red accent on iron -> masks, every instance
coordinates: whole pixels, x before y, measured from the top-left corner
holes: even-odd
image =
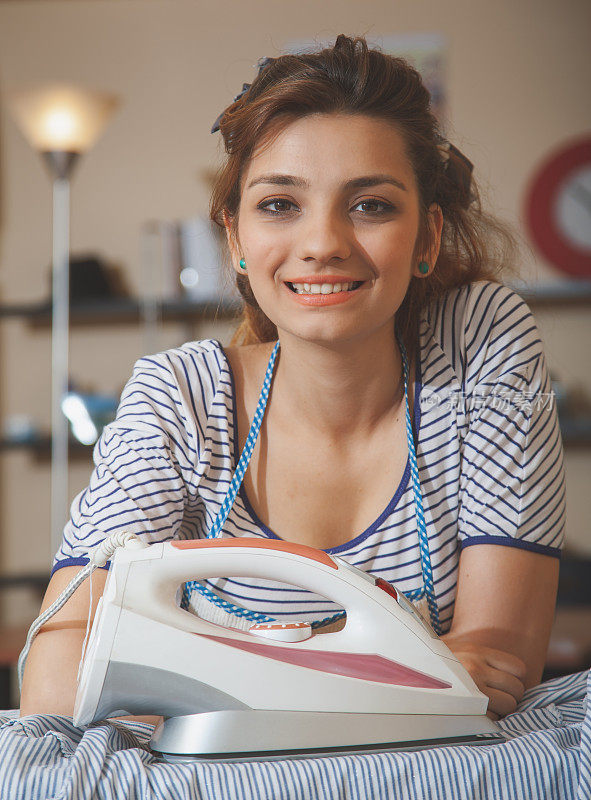
[[[418,688],[441,689],[451,688],[451,684],[424,673],[375,654],[362,654],[343,652],[320,651],[300,648],[296,646],[286,647],[204,634],[196,634],[204,638],[257,655],[298,666],[351,678],[394,685],[407,686]]]
[[[378,577],[376,580],[376,585],[390,595],[398,602],[398,595],[397,591],[393,586],[383,579]]]

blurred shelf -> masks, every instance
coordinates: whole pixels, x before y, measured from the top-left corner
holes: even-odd
[[[580,281],[565,281],[534,285],[528,285],[520,283],[511,284],[511,288],[523,298],[530,307],[535,308],[567,307],[586,307],[591,306],[591,281],[584,280]]]
[[[45,572],[26,573],[4,574],[0,574],[0,590],[8,589],[21,588],[31,589],[42,597],[48,585],[49,579],[49,571]]]
[[[10,440],[4,438],[0,439],[0,454],[11,451],[27,450],[31,452],[35,459],[40,462],[45,462],[50,461],[51,455],[51,436],[48,434],[25,440]],[[84,445],[76,440],[70,439],[68,448],[70,460],[86,460],[92,457],[94,445]]]
[[[123,298],[114,300],[96,301],[85,303],[75,303],[70,306],[70,325],[125,324],[139,324],[146,315],[155,315],[160,322],[180,322],[207,319],[232,319],[238,315],[240,308],[239,303],[199,303],[188,299],[180,298],[176,300],[158,301],[152,304],[145,304],[136,298]],[[35,328],[50,327],[52,316],[51,302],[46,301],[41,303],[0,305],[0,320],[12,318],[25,318],[30,326]]]
[[[564,445],[573,448],[585,448],[591,446],[591,419],[568,419],[559,417],[560,428]]]

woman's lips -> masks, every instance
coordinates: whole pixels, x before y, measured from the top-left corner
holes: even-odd
[[[363,282],[335,276],[322,276],[322,279],[310,277],[306,278],[300,278],[295,281],[284,282],[286,289],[295,300],[302,305],[308,306],[319,307],[330,306],[344,303],[353,298],[358,292]],[[290,284],[296,284],[301,285],[306,284],[320,286],[323,284],[338,284],[342,286],[345,284],[356,284],[355,288],[343,289],[335,293],[331,291],[330,293],[299,293],[290,288]]]

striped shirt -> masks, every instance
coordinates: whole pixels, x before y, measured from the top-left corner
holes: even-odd
[[[17,711],[0,711],[0,797],[4,800],[29,800],[33,798],[75,798],[81,800],[116,797],[143,798],[150,800],[286,800],[321,797],[422,800],[444,797],[456,800],[486,800],[511,797],[520,800],[584,800],[591,796],[591,674],[588,670],[528,688],[515,712],[497,722],[511,741],[491,747],[455,746],[409,752],[335,754],[330,758],[304,758],[228,763],[197,758],[190,764],[160,764],[147,749],[154,727],[141,722],[96,722],[82,730],[73,726],[71,717],[38,713],[19,719]]]
[[[526,304],[506,286],[480,281],[451,291],[421,313],[413,415],[418,466],[437,602],[442,632],[449,630],[453,614],[461,549],[474,544],[498,544],[559,557],[564,537],[565,495],[561,440],[549,377],[537,328]],[[139,359],[123,391],[115,421],[106,426],[94,449],[94,467],[88,487],[76,496],[53,568],[87,563],[86,552],[111,533],[122,530],[138,534],[148,542],[206,537],[226,494],[238,459],[236,432],[236,399],[232,371],[220,343],[210,338]],[[409,462],[389,503],[368,528],[344,544],[326,550],[410,593],[423,585]],[[340,610],[332,601],[294,586],[266,580],[229,576],[204,582],[224,600],[285,621],[322,619]],[[224,536],[281,538],[257,517],[242,487],[223,528]]]
[[[0,711],[0,797],[4,800],[31,800],[37,798],[92,800],[99,798],[144,798],[148,800],[299,800],[306,798],[350,798],[374,800],[430,800],[443,797],[455,800],[486,800],[504,798],[525,800],[587,800],[591,795],[591,674],[588,670],[543,683],[527,690],[515,712],[497,722],[511,741],[493,746],[448,746],[410,752],[336,754],[331,757],[286,759],[229,763],[197,758],[193,763],[159,763],[147,748],[154,729],[145,723],[124,720],[96,722],[82,730],[73,726],[71,717],[60,715],[30,715],[19,719],[18,711]]]

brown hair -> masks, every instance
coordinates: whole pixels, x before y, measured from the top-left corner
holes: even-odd
[[[471,174],[471,164],[452,147],[446,165],[438,146],[444,141],[436,118],[430,109],[430,95],[416,69],[404,60],[367,47],[364,37],[349,38],[341,33],[332,47],[309,53],[287,54],[274,59],[267,59],[249,88],[226,109],[219,123],[228,157],[216,176],[210,204],[210,218],[224,228],[224,214],[229,218],[231,235],[236,237],[240,199],[240,180],[255,149],[297,119],[315,113],[345,113],[366,115],[393,123],[405,141],[407,155],[413,167],[419,194],[419,228],[415,250],[417,259],[427,249],[429,232],[427,209],[435,202],[441,207],[444,219],[440,250],[435,267],[426,278],[412,278],[405,299],[396,313],[396,324],[411,348],[420,309],[450,289],[481,279],[495,280],[500,269],[509,263],[515,252],[516,238],[509,226],[482,210],[479,193]],[[258,306],[245,275],[236,275],[236,283],[245,302],[242,321],[232,341],[244,344],[272,341],[277,338],[277,329]]]

